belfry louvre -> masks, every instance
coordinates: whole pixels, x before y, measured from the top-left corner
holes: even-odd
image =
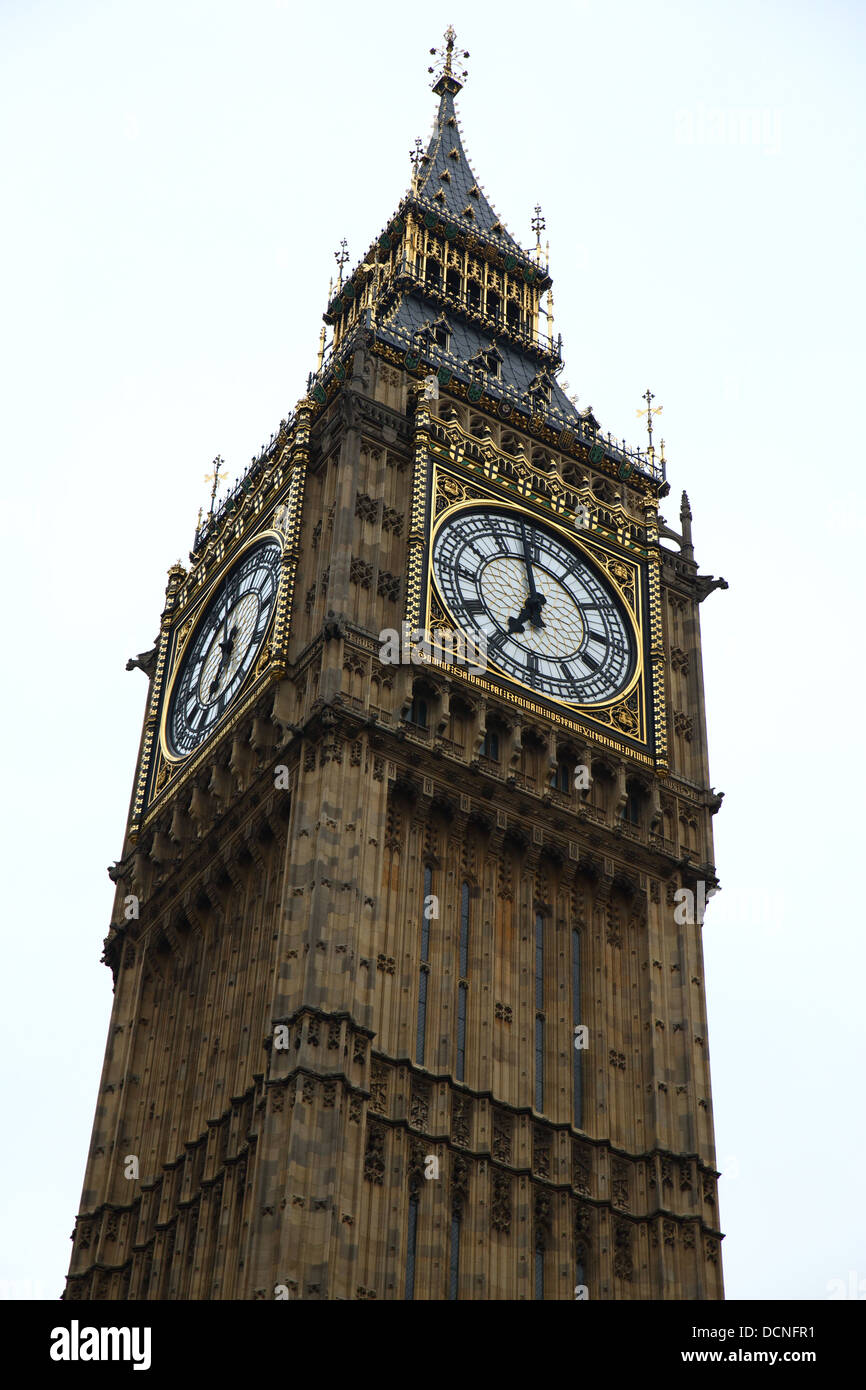
[[[658,513],[668,489],[661,455],[616,444],[561,388],[562,342],[553,332],[551,280],[536,210],[534,249],[522,249],[500,220],[467,160],[455,105],[463,78],[451,29],[438,58],[434,134],[414,159],[410,188],[358,265],[341,256],[325,313],[320,361],[305,394],[255,463],[197,529],[188,565],[171,567],[156,646],[131,661],[149,680],[146,710],[105,958],[115,980],[113,1010],[65,1297],[93,1299],[717,1299],[723,1295],[701,934],[703,901],[716,887],[711,822],[722,801],[709,782],[698,604],[724,581],[698,574],[685,493],[677,532]],[[463,639],[481,645],[483,661],[466,661]]]

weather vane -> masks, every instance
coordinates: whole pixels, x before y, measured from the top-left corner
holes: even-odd
[[[651,403],[655,396],[648,388],[643,397],[647,402],[647,409],[639,409],[636,413],[638,418],[646,416],[647,420],[648,440],[648,451],[653,454],[652,429],[653,416],[662,412],[664,406],[652,407]],[[664,446],[662,440],[662,451]]]
[[[343,285],[343,268],[349,258],[347,247],[347,242],[343,237],[340,244],[341,250],[333,253],[337,263],[339,274],[339,286]]]
[[[209,514],[208,514],[209,521],[213,515],[216,494],[218,489],[219,483],[227,478],[228,474],[220,471],[220,468],[224,461],[221,456],[217,456],[214,460],[212,466],[214,471],[210,474],[204,475],[204,481],[212,483]]]
[[[452,25],[445,32],[445,47],[440,49],[430,48],[430,55],[437,59],[441,67],[438,78],[450,77],[462,82],[468,74],[466,69],[459,73],[453,72],[453,59],[468,59],[470,55],[467,50],[458,50],[455,56],[455,47],[456,34]],[[435,66],[430,66],[427,71],[432,74],[436,71]]]

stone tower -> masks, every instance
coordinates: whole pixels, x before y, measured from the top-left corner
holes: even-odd
[[[333,291],[324,317],[331,336],[306,395],[221,506],[198,530],[188,566],[171,568],[156,647],[135,659],[150,686],[105,958],[114,978],[114,1004],[65,1296],[96,1299],[683,1299],[723,1297],[701,935],[704,900],[716,886],[711,821],[722,799],[709,786],[698,604],[720,582],[698,574],[685,495],[677,533],[657,513],[668,486],[657,454],[615,445],[589,410],[580,413],[558,383],[562,342],[551,335],[551,279],[540,246],[525,252],[501,223],[467,162],[457,118],[454,34],[448,31],[434,90],[440,100],[431,142],[415,159],[411,187],[360,263]]]

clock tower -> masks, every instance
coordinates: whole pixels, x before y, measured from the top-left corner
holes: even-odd
[[[657,510],[668,489],[662,457],[615,441],[561,389],[561,340],[552,334],[551,278],[541,246],[522,250],[496,214],[465,155],[455,104],[463,79],[450,29],[438,61],[434,134],[413,161],[412,185],[356,267],[330,292],[319,370],[268,446],[196,533],[188,567],[171,568],[156,646],[135,659],[150,685],[105,957],[114,979],[113,1009],[65,1297],[96,1299],[715,1299],[723,1296],[701,933],[704,901],[716,887],[711,824],[722,798],[709,785],[698,605],[722,581],[698,574],[685,493],[677,532]]]

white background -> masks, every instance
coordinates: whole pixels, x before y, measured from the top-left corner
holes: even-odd
[[[340,236],[356,262],[406,191],[413,137],[428,139],[436,106],[425,69],[449,18],[473,56],[459,106],[470,159],[497,211],[525,246],[534,203],[543,205],[569,385],[615,435],[643,442],[636,411],[649,384],[661,405],[672,492],[662,510],[676,527],[680,489],[690,491],[698,561],[731,584],[701,609],[713,783],[727,794],[715,830],[722,894],[711,903],[704,932],[727,1295],[818,1299],[866,1278],[863,1194],[863,594],[864,7],[852,3],[466,3],[450,14],[383,0],[376,6],[229,0],[4,1],[0,12],[2,566],[4,901],[2,1284],[4,1295],[57,1298],[64,1284],[111,1007],[110,973],[98,963],[113,896],[103,868],[119,855],[147,683],[123,665],[155,638],[168,565],[187,556],[212,457],[221,452],[235,477],[305,391]]]

